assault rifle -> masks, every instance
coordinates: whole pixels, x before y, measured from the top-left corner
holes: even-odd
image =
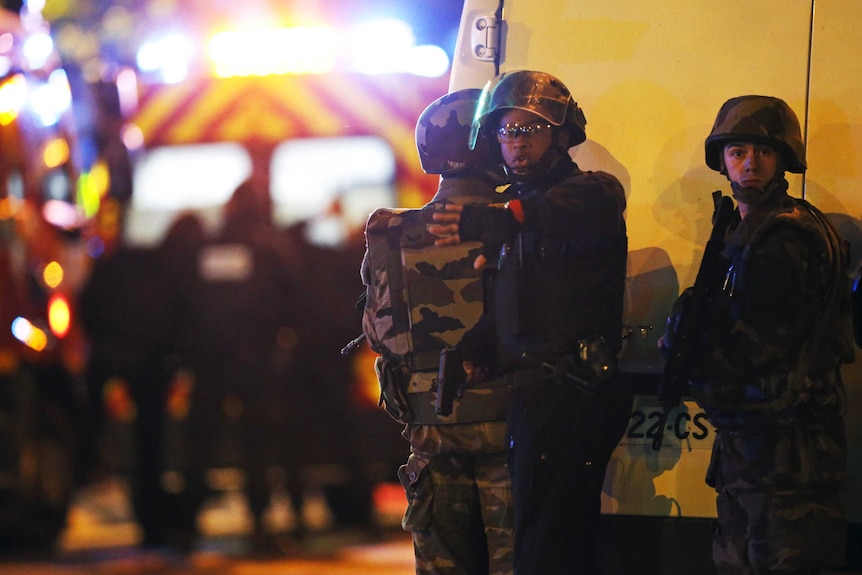
[[[731,198],[717,191],[712,194],[714,205],[712,233],[705,247],[700,267],[693,285],[679,315],[668,351],[668,358],[665,365],[658,395],[662,403],[662,411],[652,445],[653,450],[660,450],[669,414],[680,402],[688,386],[688,381],[691,371],[691,366],[706,318],[707,307],[714,290],[720,285],[718,274],[722,273],[719,262],[727,230],[732,220],[734,207]]]

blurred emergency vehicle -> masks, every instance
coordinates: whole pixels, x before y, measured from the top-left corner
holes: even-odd
[[[651,449],[661,409],[654,395],[664,365],[655,344],[679,290],[693,283],[710,229],[713,189],[727,189],[727,182],[704,165],[703,145],[716,111],[726,99],[742,94],[765,94],[784,98],[803,120],[809,170],[802,176],[789,174],[792,190],[803,190],[805,197],[826,212],[852,245],[850,274],[862,259],[862,197],[857,193],[862,185],[862,109],[858,95],[862,89],[862,33],[855,0],[766,1],[732,0],[720,3],[667,1],[465,0],[449,90],[482,86],[497,73],[520,69],[545,71],[559,77],[571,90],[588,119],[588,141],[571,151],[583,169],[610,171],[627,188],[629,249],[625,320],[628,331],[620,366],[638,393],[628,429],[606,473],[603,506],[612,548],[606,551],[611,573],[712,573],[710,554],[714,493],[704,482],[713,432],[697,405],[690,400],[670,415],[660,451]],[[851,562],[859,562],[859,527],[862,522],[862,426],[854,415],[862,406],[862,377],[857,362],[843,370],[847,387],[851,478],[848,496]]]
[[[105,66],[95,79],[78,70],[65,75],[51,46],[46,23],[36,16],[24,23],[18,15],[4,10],[0,26],[0,540],[14,549],[27,545],[51,546],[65,523],[67,508],[81,470],[78,454],[85,400],[88,347],[74,304],[97,259],[122,245],[137,251],[156,247],[177,215],[192,210],[214,231],[222,206],[240,183],[249,178],[272,196],[276,223],[302,250],[293,263],[306,288],[319,296],[310,310],[306,362],[321,365],[320,397],[342,402],[333,406],[323,400],[307,409],[332,431],[325,439],[307,435],[297,439],[318,455],[310,480],[326,488],[334,520],[351,522],[369,513],[374,482],[395,482],[395,470],[408,449],[397,425],[377,406],[378,390],[369,349],[343,357],[339,350],[359,333],[360,317],[353,304],[362,291],[358,270],[364,248],[361,231],[368,213],[383,205],[422,206],[436,191],[437,180],[421,171],[413,139],[416,119],[427,104],[447,92],[448,57],[440,48],[416,46],[405,23],[390,21],[347,32],[320,26],[242,30],[197,30],[188,38],[172,35],[142,47],[134,66]],[[125,473],[136,463],[129,443],[136,412],[127,382],[116,379],[99,396],[109,421],[108,464]],[[171,439],[181,439],[189,399],[187,382],[179,377],[167,402]],[[182,468],[183,446],[170,442],[166,471]],[[34,44],[40,64],[26,58],[25,40],[35,36]],[[415,76],[420,60],[436,70]],[[223,465],[230,466],[233,453],[227,445]],[[348,482],[363,478],[355,488]]]
[[[60,65],[45,23],[35,13],[25,20],[5,9],[0,11],[0,550],[51,545],[63,525],[74,485],[79,421],[83,397],[81,379],[87,349],[76,319],[75,297],[89,268],[89,250],[101,243],[87,228],[88,217],[80,201],[93,190],[80,166],[79,143],[72,111],[72,92],[66,72]]]
[[[371,489],[377,482],[394,482],[396,468],[406,457],[407,444],[400,436],[400,427],[378,407],[379,390],[372,365],[373,355],[366,345],[347,357],[340,354],[341,348],[360,333],[360,316],[354,305],[364,288],[358,275],[364,249],[363,225],[370,211],[381,206],[422,206],[436,191],[437,179],[422,172],[414,142],[415,121],[426,105],[447,91],[448,56],[440,49],[413,45],[404,23],[387,21],[356,31],[315,26],[237,30],[206,30],[207,39],[194,45],[174,33],[142,46],[135,69],[120,69],[114,78],[124,125],[118,131],[133,160],[133,192],[120,217],[120,235],[125,243],[140,248],[155,247],[179,213],[194,212],[212,232],[219,227],[220,209],[240,183],[248,179],[271,196],[275,223],[296,254],[289,264],[304,291],[304,321],[293,345],[314,373],[307,390],[293,399],[315,419],[302,437],[285,437],[284,442],[304,442],[311,465],[303,473],[326,490],[335,520],[354,521],[357,514],[367,513]],[[171,396],[171,428],[180,434],[188,397]],[[174,471],[184,463],[174,447],[167,464]],[[434,65],[435,71],[419,76],[420,60]],[[230,467],[234,461],[228,449],[217,466]],[[380,67],[397,55],[403,61],[391,67]]]

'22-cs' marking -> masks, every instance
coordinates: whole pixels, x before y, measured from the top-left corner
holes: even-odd
[[[679,412],[672,422],[668,420],[667,431],[672,431],[678,439],[683,440],[690,436],[696,440],[706,439],[709,433],[709,429],[706,425],[706,415],[702,412],[697,413],[692,417],[688,412]],[[634,439],[652,439],[656,436],[661,418],[661,412],[653,411],[647,414],[639,410],[634,410],[629,418],[631,422],[627,432],[627,437]],[[688,432],[688,422],[692,422],[695,429]]]

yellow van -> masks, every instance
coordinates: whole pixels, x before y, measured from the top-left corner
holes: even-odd
[[[664,364],[656,345],[671,306],[681,290],[693,283],[710,230],[714,190],[729,190],[725,178],[705,166],[704,142],[719,106],[729,98],[744,94],[774,95],[786,100],[799,115],[807,148],[808,172],[804,175],[787,174],[792,189],[825,211],[853,246],[848,276],[856,271],[862,257],[862,28],[859,0],[724,0],[720,2],[663,0],[465,0],[450,80],[450,90],[482,86],[497,73],[519,69],[540,70],[557,76],[569,87],[587,116],[587,141],[571,151],[583,169],[610,171],[626,188],[629,252],[625,320],[629,335],[621,356],[621,368],[638,391],[629,427],[607,470],[602,504],[608,530],[606,559],[610,573],[711,573],[710,547],[716,495],[704,482],[714,431],[695,402],[687,401],[670,416],[660,451],[651,449],[661,408],[654,395]],[[856,364],[844,368],[849,403],[850,491],[847,497],[852,547],[859,547],[858,533],[862,519],[862,424],[852,415],[862,409],[862,373]]]

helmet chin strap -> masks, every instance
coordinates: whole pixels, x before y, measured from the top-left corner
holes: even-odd
[[[783,161],[780,160],[773,177],[764,188],[744,187],[732,181],[728,175],[723,155],[720,158],[720,172],[727,177],[731,184],[732,196],[737,201],[755,208],[763,204],[772,197],[780,193],[784,193],[788,189],[789,185],[785,178],[785,171]]]
[[[752,207],[758,207],[777,194],[784,193],[788,188],[788,184],[784,176],[784,172],[779,172],[764,188],[744,187],[731,181],[732,197],[738,201]]]

